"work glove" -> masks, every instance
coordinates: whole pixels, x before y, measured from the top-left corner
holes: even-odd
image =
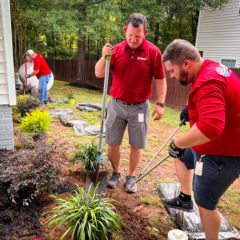
[[[180,148],[175,145],[174,141],[172,141],[169,146],[168,151],[169,155],[175,158],[180,158],[184,156],[185,149]]]
[[[185,105],[180,114],[180,119],[181,123],[184,119],[184,122],[181,124],[186,125],[186,122],[189,122],[190,118],[189,120],[188,109],[187,105]]]
[[[25,74],[25,78],[30,78],[32,76],[29,74]]]

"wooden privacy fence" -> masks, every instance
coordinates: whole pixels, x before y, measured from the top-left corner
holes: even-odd
[[[81,86],[92,88],[103,89],[103,80],[96,78],[94,70],[95,68],[96,60],[85,60],[85,71],[84,82],[80,82],[78,79],[78,64],[77,60],[48,60],[49,65],[53,72],[55,79],[66,81],[72,83],[77,83]],[[167,81],[167,88],[166,105],[174,108],[181,109],[186,103],[187,99],[191,86],[182,86],[175,80],[168,78]],[[240,68],[238,69],[232,69],[240,78]],[[155,84],[153,84],[153,95],[151,100],[155,100]],[[109,81],[109,88],[111,85],[111,76]]]
[[[85,70],[84,82],[80,82],[78,78],[78,64],[77,60],[48,60],[49,65],[53,72],[55,80],[56,79],[66,81],[72,83],[79,83],[79,85],[92,88],[103,89],[103,80],[100,79],[95,77],[95,73],[94,69],[95,69],[96,60],[86,60],[85,63]],[[109,85],[111,85],[111,81],[110,79]]]

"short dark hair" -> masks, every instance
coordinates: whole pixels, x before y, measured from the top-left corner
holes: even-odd
[[[139,25],[143,24],[145,30],[146,28],[147,30],[147,20],[145,16],[143,14],[139,13],[135,13],[131,14],[128,18],[127,25],[130,23],[135,27],[139,27]]]
[[[183,62],[184,60],[188,60],[199,61],[201,58],[201,56],[197,49],[189,42],[185,40],[180,39],[176,39],[167,46],[163,54],[162,59],[163,62],[170,60],[172,64],[179,64]]]

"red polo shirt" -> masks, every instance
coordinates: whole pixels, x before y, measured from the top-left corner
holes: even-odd
[[[114,46],[113,53],[111,59],[112,85],[110,89],[110,93],[112,97],[121,99],[123,101],[129,104],[137,103],[138,102],[142,102],[150,98],[152,93],[152,78],[159,79],[164,79],[164,70],[162,62],[162,55],[160,51],[156,46],[144,39],[140,47],[134,50],[129,47],[126,40]]]
[[[240,156],[240,79],[228,68],[216,62],[209,60],[205,60],[199,73],[193,84],[189,97],[188,104],[190,120],[190,125],[196,124],[198,128],[204,135],[208,137],[211,141],[207,143],[193,147],[193,149],[200,154],[231,156]]]
[[[37,54],[37,55],[34,60],[34,71],[37,70],[39,70],[38,74],[36,75],[37,77],[38,78],[42,76],[48,75],[52,72],[51,71],[46,61],[43,57],[43,56],[38,53]]]

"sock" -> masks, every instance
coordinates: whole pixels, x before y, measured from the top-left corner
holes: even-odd
[[[184,193],[180,192],[179,196],[180,200],[181,200],[185,202],[191,201],[191,195],[188,195]]]

